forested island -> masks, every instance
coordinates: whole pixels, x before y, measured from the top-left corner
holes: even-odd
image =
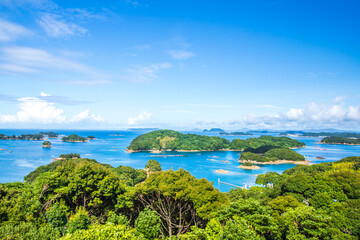
[[[244,164],[245,163],[265,164],[284,163],[297,163],[308,164],[304,156],[288,148],[283,148],[269,145],[265,145],[258,148],[248,148],[244,150],[241,154],[238,161]]]
[[[60,160],[38,168],[25,177],[24,183],[19,182],[0,184],[0,239],[35,239],[40,240],[51,239],[97,239],[101,240],[116,239],[140,240],[147,239],[197,239],[201,240],[218,239],[230,240],[247,239],[253,240],[262,239],[268,240],[283,239],[344,239],[355,240],[360,239],[360,157],[349,157],[336,162],[322,163],[310,166],[297,165],[281,174],[271,172],[257,176],[256,182],[268,187],[254,187],[247,189],[235,188],[226,193],[220,193],[207,179],[197,179],[184,169],[162,171],[154,161],[148,166],[154,166],[155,171],[148,175],[145,171],[123,166],[115,168],[92,159],[78,158],[74,159],[72,154],[69,159]]]
[[[62,138],[62,141],[71,142],[87,142],[88,140],[87,138],[79,136],[75,134],[71,134],[73,135],[66,136]]]
[[[285,131],[287,132],[283,132],[279,135],[287,136],[288,135],[295,135],[301,137],[334,137],[353,138],[360,138],[360,133],[342,132],[312,132],[294,131]]]
[[[23,134],[19,136],[13,135],[9,136],[4,134],[0,134],[0,140],[44,140],[45,136],[49,138],[57,138],[58,136],[58,134],[53,132],[41,132],[37,134]]]
[[[52,146],[50,142],[49,141],[45,141],[42,143],[42,147],[45,148],[51,148]]]
[[[216,133],[220,133],[225,132],[223,129],[219,128],[210,128],[212,129],[207,130],[209,129],[204,129],[203,132]]]
[[[321,138],[321,143],[332,144],[337,144],[354,145],[360,145],[360,140],[359,138],[355,138],[339,137],[326,137],[322,139]]]
[[[261,137],[255,138],[249,138],[245,140],[239,139],[234,139],[231,144],[231,149],[235,149],[244,150],[248,148],[258,148],[262,146],[272,146],[288,148],[299,148],[305,146],[305,144],[297,140],[286,137],[263,136],[262,136]]]
[[[229,150],[243,150],[249,147],[259,147],[264,145],[279,146],[279,147],[292,148],[301,147],[305,145],[305,144],[296,140],[285,137],[262,136],[258,138],[250,138],[245,140],[235,139],[231,142],[223,138],[215,136],[208,136],[193,134],[185,134],[171,130],[159,130],[141,135],[135,138],[130,144],[128,148],[129,151],[162,151],[166,150],[171,151],[206,151]]]

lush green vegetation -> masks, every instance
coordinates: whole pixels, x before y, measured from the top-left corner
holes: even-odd
[[[273,183],[273,188],[253,187],[248,190],[238,188],[224,194],[213,188],[212,184],[204,179],[197,179],[183,169],[176,170],[160,171],[140,177],[143,172],[137,172],[126,167],[116,168],[102,164],[90,159],[65,159],[40,167],[26,177],[26,183],[19,182],[0,184],[0,239],[7,239],[126,239],[188,239],[211,240],[264,239],[268,240],[283,239],[345,239],[354,240],[360,238],[360,157],[349,157],[336,162],[306,166],[300,165],[287,170],[283,174],[269,173],[258,176],[256,181],[260,184]],[[126,183],[125,175],[132,179],[137,185]]]
[[[247,148],[258,148],[266,145],[288,148],[290,148],[303,147],[305,144],[294,139],[292,139],[287,137],[283,137],[265,136],[265,135],[258,138],[249,138],[245,140],[239,139],[234,139],[231,144],[231,149],[245,150]]]
[[[222,149],[226,149],[230,147],[230,142],[226,139],[214,136],[213,137],[193,134],[184,134],[176,131],[168,130],[159,130],[141,135],[137,137],[133,140],[128,148],[130,150],[136,150],[134,151],[143,150],[203,150],[212,151]]]
[[[347,138],[343,137],[326,137],[322,139],[321,140],[322,143],[331,144],[346,144],[359,145],[360,143],[360,139]]]
[[[153,172],[160,171],[162,170],[160,163],[155,160],[149,160],[145,166],[145,170],[146,168],[149,172]]]
[[[264,147],[260,147],[256,149],[249,149],[246,151],[242,152],[239,159],[242,161],[266,162],[270,162],[280,160],[301,161],[305,161],[305,157],[302,155],[290,149],[286,148],[280,148],[276,147],[274,148]],[[266,149],[270,149],[266,151],[265,152]]]
[[[87,139],[93,140],[94,138],[95,140],[95,137],[91,135],[86,137],[88,138]]]
[[[242,166],[252,166],[254,165],[250,162],[245,162],[240,165]]]
[[[73,134],[66,137],[64,137],[63,136],[62,141],[73,142],[83,142],[87,141],[87,138],[82,137],[75,134]]]
[[[258,138],[251,138],[244,140],[240,139],[236,139],[231,142],[223,138],[214,136],[207,136],[192,134],[185,134],[170,130],[159,130],[141,135],[137,137],[133,140],[128,148],[130,150],[138,151],[161,150],[196,150],[215,151],[221,149],[243,150],[247,148],[258,148],[264,146],[267,148],[276,147],[283,147],[287,148],[300,147],[304,146],[304,143],[298,141],[290,138],[284,137],[262,136]]]
[[[51,143],[48,141],[44,141],[42,144],[43,147],[51,147]]]
[[[49,138],[57,138],[58,137],[58,133],[52,132],[40,132],[40,134],[47,136]]]

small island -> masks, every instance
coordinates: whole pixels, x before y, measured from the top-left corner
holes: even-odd
[[[243,163],[239,166],[237,167],[240,168],[248,170],[260,169],[260,167],[253,164],[254,163],[249,162],[245,162]]]
[[[247,148],[256,147],[268,146],[288,148],[295,148],[302,147],[306,144],[290,138],[284,137],[262,136],[258,138],[250,138],[245,140],[239,139],[235,139],[231,142],[227,139],[216,136],[209,136],[193,134],[185,134],[171,130],[158,130],[138,136],[134,139],[127,148],[127,152],[151,151],[158,154],[161,151],[214,151],[225,150],[242,151]]]
[[[45,137],[52,138],[57,138],[58,136],[58,134],[53,132],[39,132],[41,133],[33,134],[22,134],[18,136],[14,135],[9,136],[4,134],[0,134],[0,140],[34,140],[36,141],[45,139]]]
[[[320,140],[321,143],[330,144],[335,144],[352,145],[360,145],[360,138],[355,138],[337,137],[326,137]]]
[[[50,142],[48,141],[44,141],[42,145],[43,148],[51,148],[52,146]]]
[[[62,141],[71,142],[87,142],[88,140],[87,138],[79,136],[75,134],[73,134],[66,137],[64,137],[63,136]]]
[[[257,148],[248,148],[244,150],[241,154],[239,160],[242,164],[246,164],[250,163],[255,164],[278,164],[285,163],[304,164],[308,164],[304,156],[288,148],[284,148],[272,146],[264,146]]]
[[[91,135],[86,137],[88,138],[87,139],[91,140],[95,139],[95,137]]]

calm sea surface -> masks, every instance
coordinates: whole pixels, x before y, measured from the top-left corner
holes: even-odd
[[[96,159],[99,163],[106,163],[116,167],[120,165],[129,166],[139,169],[144,167],[146,163],[149,159],[154,159],[161,163],[162,168],[166,170],[171,168],[175,170],[182,168],[189,171],[197,178],[205,178],[215,183],[213,185],[223,191],[228,191],[231,187],[223,184],[219,185],[218,180],[236,185],[243,186],[244,184],[251,185],[255,183],[256,175],[271,171],[280,173],[285,170],[294,166],[293,164],[266,165],[257,170],[246,170],[238,168],[239,164],[238,159],[240,152],[227,151],[209,152],[193,152],[189,153],[183,152],[167,152],[160,154],[153,154],[148,152],[134,153],[126,153],[124,150],[136,136],[146,133],[145,131],[110,131],[78,130],[53,130],[61,135],[69,135],[74,133],[86,137],[92,134],[97,139],[82,143],[70,143],[61,141],[61,136],[57,139],[49,139],[52,145],[51,149],[41,148],[42,141],[14,140],[0,140],[0,149],[7,149],[5,150],[0,150],[0,183],[19,181],[23,181],[23,177],[35,169],[39,166],[51,163],[51,159],[58,157],[60,154],[73,153],[78,153],[83,157]],[[335,161],[348,156],[360,156],[360,146],[319,144],[320,138],[304,138],[297,137],[296,139],[305,143],[306,147],[296,150],[313,163],[328,162]],[[45,130],[0,130],[0,133],[7,135],[18,135],[30,133],[38,133]],[[261,135],[254,135],[252,136],[224,136],[225,139],[232,140],[238,138],[245,139],[251,137],[257,137]],[[219,169],[229,170],[229,173],[225,174],[215,173]],[[212,136],[218,136],[218,134],[210,133],[199,133],[193,132],[191,133],[202,134]],[[316,161],[315,157],[323,157],[326,159]]]

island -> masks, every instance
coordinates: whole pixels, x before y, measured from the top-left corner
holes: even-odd
[[[285,131],[287,132],[283,132],[279,135],[285,136],[289,136],[306,137],[333,137],[352,138],[360,138],[360,133],[350,132],[312,132],[294,131]]]
[[[244,164],[250,163],[255,164],[278,164],[285,163],[304,164],[308,164],[304,156],[288,148],[285,148],[268,145],[269,146],[262,146],[258,148],[248,148],[244,150],[241,154],[238,161]]]
[[[86,137],[88,138],[87,139],[91,140],[95,139],[95,137],[91,135]]]
[[[66,137],[64,137],[63,136],[62,141],[71,142],[87,142],[88,140],[87,138],[79,136],[75,134],[73,134]]]
[[[355,138],[339,137],[326,137],[320,140],[321,143],[330,144],[336,144],[353,145],[360,145],[360,140],[359,138]]]
[[[304,143],[297,140],[286,137],[281,137],[267,136],[266,135],[256,138],[249,138],[245,140],[239,139],[234,139],[231,144],[231,149],[243,150],[247,148],[257,148],[263,146],[272,146],[288,148],[298,148],[303,147],[306,145]]]
[[[214,133],[218,133],[225,132],[223,129],[217,128],[211,128],[210,130],[204,129],[203,132]]]
[[[41,133],[33,134],[22,134],[18,136],[14,135],[9,136],[4,134],[0,134],[0,140],[43,140],[46,138],[44,137],[53,138],[57,138],[58,136],[58,134],[53,132],[39,132]]]
[[[238,168],[245,169],[245,170],[249,170],[260,169],[260,167],[253,164],[254,163],[248,162],[244,162],[239,166],[238,167]]]
[[[44,141],[42,145],[43,148],[51,148],[52,146],[50,142],[48,141]]]
[[[293,148],[303,147],[305,144],[296,140],[285,137],[262,136],[257,138],[250,138],[245,140],[239,139],[235,139],[231,142],[227,139],[216,136],[208,136],[193,134],[185,134],[171,130],[159,130],[144,134],[143,134],[135,138],[130,144],[127,149],[127,152],[151,151],[155,153],[158,153],[162,151],[214,151],[225,150],[242,151],[247,148],[255,147],[262,147],[266,146],[267,149],[272,146],[274,147]]]
[[[230,145],[230,141],[220,137],[214,136],[208,136],[193,134],[184,134],[176,131],[170,130],[159,130],[141,135],[137,137],[132,141],[128,147],[128,152],[141,151],[153,151],[157,152],[162,151],[215,151],[223,149],[229,149]]]
[[[218,134],[228,136],[242,136],[253,135],[252,133],[246,132],[233,132],[229,133],[225,132],[221,132]]]

